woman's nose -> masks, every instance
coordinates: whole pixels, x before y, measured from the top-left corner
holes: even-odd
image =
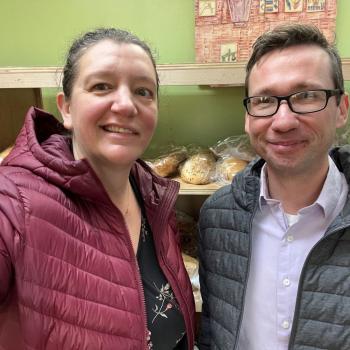
[[[272,116],[273,120],[271,126],[276,131],[282,132],[286,132],[291,130],[297,128],[299,124],[299,119],[297,118],[297,114],[291,110],[287,102],[286,101],[282,101],[276,114]]]
[[[133,96],[130,90],[126,88],[118,88],[120,89],[116,90],[112,97],[113,99],[111,107],[111,110],[115,113],[129,117],[134,115],[137,111],[133,97]]]

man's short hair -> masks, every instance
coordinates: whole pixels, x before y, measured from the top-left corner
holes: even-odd
[[[315,25],[294,23],[280,25],[258,37],[254,44],[252,53],[246,67],[245,92],[248,97],[248,83],[251,71],[256,63],[265,55],[270,52],[276,50],[281,50],[292,46],[303,45],[314,45],[320,47],[327,53],[330,58],[332,72],[331,73],[334,84],[336,89],[344,90],[344,83],[341,60],[338,52],[333,43],[329,43],[321,31]]]

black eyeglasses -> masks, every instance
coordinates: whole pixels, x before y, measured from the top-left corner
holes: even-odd
[[[248,114],[254,117],[269,117],[277,113],[281,103],[281,101],[286,100],[291,111],[298,114],[306,114],[320,111],[326,108],[329,98],[333,96],[337,96],[337,104],[339,104],[341,95],[345,92],[339,89],[328,90],[330,89],[318,89],[316,90],[311,90],[303,91],[284,96],[269,96],[267,95],[246,97],[243,101],[243,103]]]

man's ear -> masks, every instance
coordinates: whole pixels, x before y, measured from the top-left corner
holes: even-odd
[[[58,110],[59,110],[63,120],[63,124],[66,129],[68,130],[72,130],[72,120],[70,110],[70,102],[65,96],[63,92],[59,92],[56,97],[56,102]]]
[[[346,123],[348,118],[349,106],[349,97],[347,93],[345,92],[341,97],[341,99],[338,108],[339,109],[338,112],[336,123],[336,127],[338,128],[343,127]]]

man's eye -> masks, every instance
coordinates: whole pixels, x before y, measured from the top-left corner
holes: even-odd
[[[318,96],[317,91],[306,91],[302,92],[295,94],[295,100],[306,100],[318,98]]]
[[[260,97],[255,97],[252,102],[254,102],[252,103],[256,105],[269,104],[274,103],[273,97],[272,99],[270,96],[258,96]]]
[[[151,89],[145,88],[139,88],[137,89],[136,90],[136,94],[140,95],[141,96],[145,97],[149,99],[152,99],[154,95],[153,91],[149,90]]]

